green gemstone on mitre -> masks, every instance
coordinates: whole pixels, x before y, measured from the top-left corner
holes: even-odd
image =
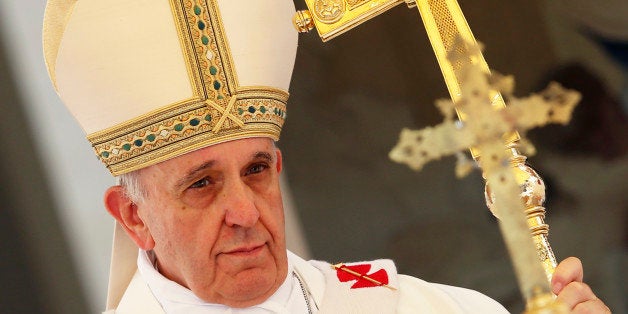
[[[197,5],[195,5],[194,8],[194,12],[196,15],[200,15],[201,13],[201,8]]]
[[[203,21],[198,21],[198,24],[197,25],[200,30],[204,30],[206,25],[205,24]]]
[[[206,36],[204,34],[201,38],[201,40],[204,45],[208,45],[209,43],[209,38]]]
[[[212,75],[216,75],[218,70],[217,69],[215,66],[210,66],[209,71],[210,69],[210,74]]]

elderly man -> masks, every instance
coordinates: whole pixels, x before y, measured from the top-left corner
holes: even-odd
[[[47,7],[44,32],[45,54],[50,76],[60,96],[84,129],[98,156],[121,184],[108,189],[105,195],[106,208],[117,222],[114,242],[108,311],[118,313],[500,313],[506,310],[488,297],[471,290],[429,283],[397,273],[393,263],[387,260],[341,265],[338,270],[323,262],[306,261],[287,251],[279,177],[282,167],[282,155],[275,145],[285,118],[288,87],[295,56],[297,37],[290,21],[295,9],[290,1],[178,0],[50,0]],[[582,281],[582,267],[577,259],[567,259],[557,269],[552,285],[559,299],[576,311],[608,310]],[[354,274],[369,274],[368,278]]]

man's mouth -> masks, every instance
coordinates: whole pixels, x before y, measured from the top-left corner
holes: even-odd
[[[258,253],[264,248],[264,244],[259,244],[261,245],[256,245],[239,247],[229,251],[225,252],[225,254],[233,255],[238,256],[243,256],[254,255]]]

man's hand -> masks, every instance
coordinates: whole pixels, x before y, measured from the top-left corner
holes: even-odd
[[[611,313],[610,309],[599,299],[595,295],[587,284],[583,283],[583,269],[581,261],[578,258],[570,257],[562,261],[556,268],[551,283],[553,293],[557,295],[557,299],[568,307],[572,313]]]

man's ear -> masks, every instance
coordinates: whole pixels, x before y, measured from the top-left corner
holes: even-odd
[[[276,168],[278,173],[281,173],[282,167],[282,154],[281,152],[277,147],[276,151],[276,155],[277,159]]]
[[[149,229],[141,218],[138,213],[138,205],[133,202],[126,194],[123,188],[119,185],[110,187],[105,193],[104,200],[106,209],[116,220],[123,228],[129,237],[135,242],[137,246],[144,250],[152,250],[155,244]]]

